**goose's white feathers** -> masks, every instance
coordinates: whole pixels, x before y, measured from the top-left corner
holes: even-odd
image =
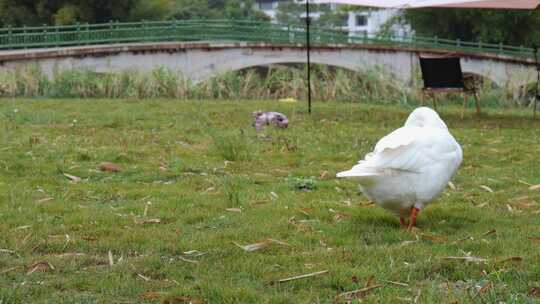
[[[407,215],[413,206],[420,209],[440,195],[462,161],[462,150],[436,112],[426,107],[421,107],[412,112],[404,126],[392,132],[378,141],[373,151],[350,170],[338,173],[337,177],[349,177],[358,179],[361,191],[374,202],[402,217]]]

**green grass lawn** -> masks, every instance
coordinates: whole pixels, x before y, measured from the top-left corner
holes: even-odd
[[[358,292],[357,297],[368,303],[536,303],[540,297],[540,190],[530,186],[540,184],[540,119],[533,123],[530,112],[491,108],[483,118],[474,117],[472,108],[462,121],[459,107],[442,105],[441,115],[464,150],[464,161],[453,181],[456,189],[448,188],[439,200],[419,215],[419,229],[411,233],[400,229],[398,218],[369,203],[353,181],[334,178],[336,172],[352,167],[384,135],[403,124],[412,107],[333,103],[315,104],[314,114],[308,116],[303,103],[68,100],[2,100],[0,110],[0,303],[235,303],[316,303],[347,302],[348,296],[339,294],[368,287],[365,292]],[[292,125],[286,130],[269,129],[259,137],[251,126],[252,110],[278,110],[289,116]],[[103,162],[111,162],[123,168],[119,173],[101,172],[98,167]],[[323,271],[327,273],[280,283],[281,279]],[[266,247],[249,252],[240,247],[263,242]]]

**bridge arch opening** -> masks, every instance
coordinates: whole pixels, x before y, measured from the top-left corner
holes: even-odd
[[[334,65],[316,63],[311,66],[312,92],[315,100],[326,101],[334,100],[341,101],[386,101],[397,100],[402,97],[405,86],[398,84],[386,74],[377,70],[364,71],[349,69]],[[237,87],[239,91],[250,89],[259,93],[262,98],[287,98],[291,97],[302,101],[307,94],[306,63],[285,62],[260,65],[245,66],[236,70],[231,70],[213,76],[199,82],[198,86],[208,91],[211,86],[231,87]],[[242,92],[240,98],[247,97]]]

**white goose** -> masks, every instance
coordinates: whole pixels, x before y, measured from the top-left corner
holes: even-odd
[[[363,160],[349,170],[338,173],[337,177],[357,178],[361,190],[370,200],[400,217],[401,225],[410,229],[416,225],[417,214],[428,204],[440,195],[462,162],[462,150],[460,146],[449,132],[446,125],[435,111],[426,107],[421,107],[414,110],[409,116],[404,126],[392,132],[378,141],[373,152],[367,154]],[[410,217],[408,224],[404,218]]]

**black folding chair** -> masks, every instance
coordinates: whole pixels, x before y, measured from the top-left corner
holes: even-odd
[[[461,116],[463,117],[467,101],[467,94],[473,94],[476,105],[476,113],[480,115],[481,111],[477,95],[476,85],[474,76],[464,76],[461,69],[460,61],[460,57],[452,55],[442,56],[423,55],[419,56],[424,86],[422,90],[422,104],[424,104],[425,95],[431,95],[434,108],[436,109],[437,106],[435,97],[435,93],[450,93],[454,92],[463,93],[463,107]]]

